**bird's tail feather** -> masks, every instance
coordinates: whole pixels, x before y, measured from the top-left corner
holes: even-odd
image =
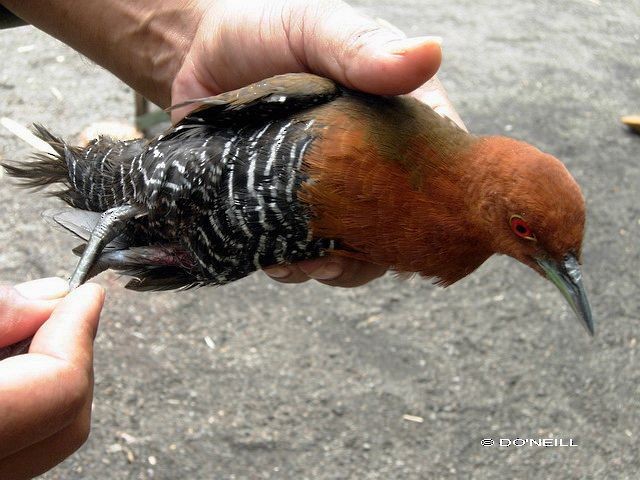
[[[49,193],[58,197],[68,204],[74,206],[79,206],[85,203],[80,192],[73,187],[69,171],[69,164],[70,160],[76,161],[81,155],[82,149],[68,145],[61,139],[50,132],[43,126],[36,124],[33,127],[34,134],[52,147],[55,153],[41,152],[34,154],[30,161],[22,162],[13,161],[0,163],[9,176],[16,178],[18,185],[26,188],[41,189],[51,185],[58,185],[63,188]]]
[[[2,162],[2,166],[7,172],[11,176],[19,179],[18,184],[25,187],[39,189],[51,184],[59,183],[68,184],[68,167],[65,158],[65,145],[63,141],[53,135],[41,125],[34,125],[34,132],[37,137],[45,141],[53,148],[56,153],[36,153],[31,162]]]
[[[69,145],[42,126],[35,124],[33,130],[35,135],[50,145],[55,153],[36,153],[29,162],[13,161],[0,163],[11,177],[16,178],[19,185],[28,188],[41,189],[51,185],[57,185],[63,188],[49,193],[60,198],[72,207],[99,212],[121,205],[129,193],[128,182],[123,181],[133,158],[141,150],[143,142],[139,140],[120,142],[107,137],[101,137],[89,143],[86,149]]]
[[[73,234],[84,242],[72,251],[77,255],[82,255],[91,234],[100,221],[101,212],[125,202],[130,193],[129,181],[123,181],[133,158],[145,149],[145,143],[137,140],[120,142],[104,137],[92,141],[86,149],[70,146],[41,126],[35,124],[34,133],[53,148],[55,153],[38,153],[29,162],[5,162],[1,164],[10,176],[17,178],[20,185],[29,188],[41,189],[51,185],[58,185],[63,188],[51,193],[75,208],[70,208],[46,211],[43,215],[47,221]],[[125,288],[141,291],[184,289],[192,288],[206,283],[198,274],[193,255],[178,245],[138,245],[124,232],[106,246],[89,272],[89,278],[107,269],[113,269],[123,274],[134,277]],[[113,151],[119,154],[108,157]]]

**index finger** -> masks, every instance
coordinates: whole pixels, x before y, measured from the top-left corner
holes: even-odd
[[[104,297],[102,288],[94,284],[86,284],[73,291],[62,300],[49,319],[36,333],[29,354],[10,358],[0,363],[0,410],[2,417],[0,424],[0,458],[40,441],[72,423],[82,411],[91,394],[93,342]]]

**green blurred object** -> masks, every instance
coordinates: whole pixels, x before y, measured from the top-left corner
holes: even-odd
[[[158,110],[150,111],[150,102],[136,91],[135,96],[135,125],[138,130],[142,132],[145,138],[149,138],[151,130],[158,125],[170,122],[170,117],[164,110]]]
[[[157,125],[161,123],[168,122],[170,119],[169,115],[165,112],[161,110],[149,112],[137,117],[135,122],[136,126],[139,130],[144,131]]]

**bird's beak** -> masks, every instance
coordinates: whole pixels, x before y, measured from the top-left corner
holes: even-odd
[[[590,335],[594,336],[594,325],[591,310],[583,284],[580,266],[575,256],[568,254],[560,263],[546,258],[537,258],[536,261],[546,274],[547,279],[551,281],[560,291],[566,299],[577,316],[579,321],[587,330]]]

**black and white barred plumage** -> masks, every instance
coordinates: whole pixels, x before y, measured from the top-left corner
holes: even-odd
[[[185,288],[209,284],[226,284],[263,267],[317,257],[333,247],[332,240],[314,239],[309,228],[310,211],[296,196],[307,176],[301,167],[305,152],[314,144],[313,119],[288,114],[335,96],[335,85],[323,84],[320,94],[314,90],[309,96],[260,91],[258,83],[255,99],[245,90],[245,98],[235,102],[224,95],[201,100],[206,105],[188,116],[175,127],[152,140],[114,141],[108,138],[96,139],[84,149],[69,146],[39,126],[35,132],[55,149],[56,155],[41,154],[35,163],[5,166],[11,175],[23,178],[26,186],[43,186],[58,182],[67,188],[54,194],[76,209],[88,212],[104,212],[121,206],[134,205],[141,210],[102,252],[92,270],[92,275],[110,267],[135,277],[126,287],[139,290]],[[56,221],[87,240],[100,215],[73,211],[53,214]]]

